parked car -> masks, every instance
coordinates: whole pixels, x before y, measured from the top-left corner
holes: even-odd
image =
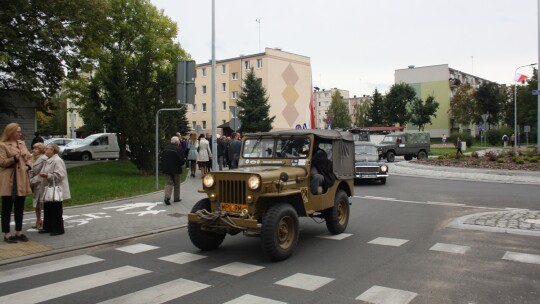
[[[70,138],[51,138],[44,141],[45,146],[46,145],[51,144],[55,144],[59,146],[60,150],[60,156],[61,154],[65,148],[66,144],[67,145],[74,140]]]
[[[363,179],[367,179],[378,180],[382,184],[386,184],[386,180],[388,176],[388,166],[380,161],[380,155],[376,145],[374,143],[364,142],[355,142],[355,181],[359,181]]]
[[[428,157],[430,150],[431,143],[430,138],[430,134],[426,132],[422,133],[395,133],[386,135],[380,143],[378,148],[382,158],[386,159],[389,163],[395,161],[395,156],[404,156],[405,160],[410,160],[414,157],[421,159]]]
[[[117,135],[114,133],[100,133],[98,134],[94,134],[87,137],[78,144],[66,147],[62,155],[63,159],[74,160],[84,160],[86,161],[94,159],[118,159],[120,150],[117,139]]]
[[[247,134],[243,137],[238,169],[210,172],[202,178],[203,187],[199,192],[206,193],[207,197],[197,202],[188,216],[188,232],[191,242],[201,250],[212,250],[219,247],[227,234],[234,235],[240,232],[247,236],[260,236],[263,250],[272,260],[284,260],[292,254],[297,246],[300,232],[299,217],[307,217],[323,219],[330,234],[339,234],[345,231],[349,220],[350,208],[349,198],[354,194],[354,145],[352,133],[333,130],[315,130],[292,130]],[[315,175],[311,175],[312,159],[315,154],[326,157],[328,173],[332,172],[336,179],[333,184],[318,187],[316,193],[312,193],[313,189],[310,184]]]

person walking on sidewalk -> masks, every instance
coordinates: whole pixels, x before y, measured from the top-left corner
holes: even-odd
[[[187,145],[188,150],[188,154],[187,158],[188,160],[191,173],[190,174],[191,177],[195,177],[196,168],[197,156],[198,145],[197,136],[195,132],[194,132],[190,134],[190,136]]]
[[[211,158],[212,153],[210,149],[208,140],[205,138],[205,134],[203,132],[199,137],[199,144],[198,148],[197,161],[201,170],[202,177],[208,172],[207,163]]]
[[[54,144],[47,145],[45,154],[48,158],[43,168],[39,174],[42,178],[42,182],[43,187],[55,185],[60,186],[62,190],[62,197],[61,201],[55,202],[44,202],[43,215],[43,223],[42,228],[38,233],[50,233],[51,236],[55,236],[64,234],[63,207],[63,201],[71,198],[69,184],[65,164],[58,154],[60,151],[59,145]]]
[[[217,149],[218,163],[219,171],[223,171],[223,168],[225,156],[227,148],[227,143],[224,137],[219,134],[216,135],[217,139]]]
[[[2,199],[1,225],[4,236],[4,241],[8,243],[26,242],[28,239],[22,232],[22,226],[24,210],[24,203],[26,196],[32,193],[28,172],[32,164],[31,156],[24,143],[21,139],[22,134],[20,126],[16,123],[9,123],[4,130],[0,142],[0,195]],[[12,236],[10,229],[11,213],[14,206],[15,230],[16,234]]]
[[[231,142],[230,147],[232,151],[233,160],[232,160],[230,169],[234,169],[238,168],[241,147],[240,134],[238,133],[234,133],[233,141]]]
[[[40,194],[42,193],[43,187],[42,182],[41,184],[42,179],[39,175],[44,166],[47,159],[48,159],[45,153],[46,151],[46,147],[43,143],[37,142],[39,143],[34,144],[32,150],[33,166],[29,173],[30,178],[30,182],[33,194],[33,207],[35,208],[36,220],[35,225],[31,227],[37,229],[42,229],[42,217],[43,201],[40,200]]]
[[[462,142],[460,138],[461,137],[457,137],[456,146],[456,157],[459,157],[460,154],[463,155],[462,148]]]
[[[165,147],[162,153],[162,164],[163,168],[162,171],[166,176],[166,182],[164,198],[164,202],[166,205],[170,205],[171,194],[172,194],[174,188],[174,202],[180,202],[180,174],[182,174],[182,168],[185,163],[184,152],[181,146],[180,139],[176,136],[171,137],[171,143]]]

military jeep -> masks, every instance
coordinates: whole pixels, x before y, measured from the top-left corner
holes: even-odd
[[[273,260],[277,261],[287,259],[294,251],[299,241],[299,217],[309,217],[323,219],[330,234],[339,234],[344,232],[348,224],[350,207],[349,199],[354,193],[354,145],[352,133],[333,130],[315,130],[290,130],[248,134],[243,137],[238,169],[208,173],[203,178],[201,192],[206,193],[207,197],[197,202],[188,216],[188,232],[192,243],[201,250],[212,250],[218,248],[224,240],[226,234],[235,235],[241,232],[246,236],[256,236],[261,238],[263,251]],[[330,187],[316,187],[315,195],[310,185],[311,177],[312,156],[320,149],[326,152],[330,169],[337,179]]]

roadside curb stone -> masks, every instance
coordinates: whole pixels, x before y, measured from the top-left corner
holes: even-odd
[[[460,217],[451,222],[448,226],[453,228],[474,230],[498,232],[534,236],[540,236],[540,211],[522,210],[505,210],[503,211],[498,211],[472,214]]]

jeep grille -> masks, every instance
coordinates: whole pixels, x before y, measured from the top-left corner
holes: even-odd
[[[359,173],[378,173],[379,169],[379,167],[356,167],[356,172]]]
[[[219,193],[218,200],[224,203],[245,204],[246,194],[246,185],[244,181],[230,180],[220,180],[218,183],[219,189]]]

